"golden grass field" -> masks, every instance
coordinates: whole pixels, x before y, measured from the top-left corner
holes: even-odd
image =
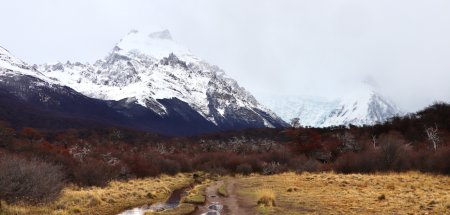
[[[287,173],[269,176],[256,175],[219,178],[214,180],[222,180],[235,183],[236,187],[232,192],[236,194],[240,206],[253,214],[275,214],[280,215],[305,214],[429,214],[450,215],[450,177],[413,172],[403,173],[384,173],[368,175],[358,174],[337,174],[331,173],[305,173],[301,174]],[[52,203],[39,206],[30,206],[18,204],[12,205],[6,205],[3,201],[0,215],[67,215],[71,214],[96,215],[114,215],[132,207],[136,207],[152,203],[165,201],[173,190],[191,185],[194,181],[192,174],[179,174],[175,176],[163,176],[156,178],[139,179],[127,181],[116,181],[103,188],[94,187],[82,188],[71,186],[65,188],[60,198]],[[185,202],[202,202],[196,197],[204,196],[204,189],[210,184],[208,179],[193,188],[177,209],[156,213],[147,214],[188,214],[196,209],[194,205]],[[218,193],[220,189],[226,190],[226,184],[216,189]]]
[[[270,176],[253,175],[249,176],[241,176],[236,178],[238,186],[237,193],[243,200],[242,204],[247,204],[247,207],[255,208],[259,214],[337,214],[437,214],[441,215],[450,214],[450,177],[425,174],[414,172],[407,173],[392,173],[367,175],[357,174],[313,173],[304,173],[299,175],[294,173],[287,173]],[[264,195],[274,199],[275,206],[271,207],[256,204]]]
[[[67,215],[72,214],[95,215],[102,215],[117,214],[131,207],[136,207],[151,203],[164,201],[168,197],[173,190],[185,187],[193,183],[193,179],[191,174],[179,174],[175,176],[163,176],[156,178],[139,179],[126,181],[115,181],[110,183],[107,187],[101,188],[96,187],[84,188],[80,188],[75,186],[71,186],[64,189],[60,198],[53,203],[39,206],[31,206],[18,204],[16,205],[6,205],[4,202],[0,211],[0,215]]]

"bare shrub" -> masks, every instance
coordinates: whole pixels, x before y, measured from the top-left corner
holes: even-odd
[[[270,175],[280,173],[284,170],[282,165],[279,164],[281,163],[276,162],[272,162],[267,164],[266,164],[263,169],[263,172],[261,172],[265,175]]]
[[[301,164],[296,170],[297,173],[306,172],[317,172],[321,170],[321,163],[318,161],[314,159],[308,159],[305,163]]]
[[[142,177],[155,176],[159,175],[161,172],[161,170],[158,165],[155,165],[150,158],[135,154],[128,154],[126,155],[125,155],[122,161],[124,162],[132,174],[138,177]]]
[[[380,152],[380,158],[381,166],[382,170],[391,170],[394,166],[394,165],[397,161],[398,157],[404,152],[404,148],[402,143],[398,140],[391,137],[388,137],[387,139],[382,142],[380,141],[381,143],[379,148]]]
[[[284,164],[288,163],[292,158],[292,154],[288,151],[273,151],[275,152],[267,153],[265,161],[268,162],[273,162],[277,163]]]
[[[246,163],[250,164],[252,167],[253,172],[262,172],[264,167],[264,162],[260,160],[260,158],[256,156],[247,156],[246,159],[247,160]]]
[[[76,167],[73,173],[75,182],[81,185],[88,186],[104,186],[108,184],[108,182],[115,178],[120,174],[118,168],[112,167],[101,161],[93,159],[87,159],[82,163]]]
[[[247,163],[245,163],[238,165],[236,168],[236,172],[244,175],[248,175],[252,173],[253,170],[251,165]]]
[[[429,162],[428,160],[429,165],[428,169],[429,171],[444,174],[450,175],[450,164],[449,160],[450,156],[450,147],[441,147],[438,152],[435,153],[429,156]]]
[[[370,173],[378,171],[380,169],[379,165],[380,156],[378,152],[374,150],[368,150],[363,152],[357,153],[350,152],[343,155],[337,159],[334,165],[334,170],[341,173],[356,173],[354,172],[363,173]]]
[[[214,171],[214,169],[227,167],[228,165],[225,164],[229,163],[229,160],[233,160],[233,154],[229,153],[216,152],[213,152],[209,153],[202,153],[195,156],[192,161],[192,165],[194,169],[195,170],[210,171]],[[229,169],[233,171],[235,170],[233,169]]]
[[[7,202],[12,203],[20,201],[32,203],[39,203],[51,201],[58,197],[64,185],[64,176],[59,167],[51,164],[36,160],[28,160],[14,156],[2,155],[0,158],[0,199],[4,200]]]
[[[299,168],[302,164],[308,161],[308,157],[307,157],[304,155],[300,155],[295,157],[293,157],[290,161],[289,159],[288,166],[289,168],[295,170]]]
[[[157,164],[162,172],[170,175],[174,175],[180,172],[181,171],[181,167],[180,164],[175,161],[166,159],[160,159]]]
[[[179,166],[180,166],[180,171],[183,172],[191,172],[193,169],[191,159],[186,155],[181,154],[177,154],[170,157],[170,159],[174,161],[177,161]]]

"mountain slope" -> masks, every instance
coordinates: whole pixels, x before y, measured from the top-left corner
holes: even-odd
[[[131,100],[123,100],[115,101],[90,98],[60,83],[57,79],[49,78],[12,55],[6,49],[0,48],[0,120],[7,120],[14,126],[19,128],[25,126],[56,129],[71,128],[102,127],[109,127],[113,126],[147,130],[172,135],[188,135],[218,130],[214,124],[206,120],[187,104],[175,98],[158,100],[168,114],[162,116],[150,109],[144,107]]]
[[[286,121],[296,117],[300,118],[301,125],[315,127],[323,127],[345,125],[369,125],[385,121],[394,116],[403,114],[402,110],[393,103],[368,87],[366,87],[357,91],[357,93],[352,93],[333,100],[321,98],[291,97],[264,97],[261,101]]]
[[[210,65],[191,54],[188,50],[175,43],[167,30],[148,33],[132,31],[118,43],[107,57],[92,64],[72,63],[30,66],[12,55],[6,49],[0,48],[0,116],[0,120],[12,121],[16,126],[31,126],[41,128],[58,128],[92,126],[118,126],[153,131],[173,135],[189,135],[215,131],[265,127],[281,127],[287,125],[284,121],[258,103],[254,97],[216,66]]]
[[[258,103],[252,95],[230,78],[219,68],[209,64],[194,55],[187,49],[173,41],[169,31],[165,30],[153,31],[141,31],[133,30],[118,43],[107,57],[92,64],[71,63],[47,65],[42,65],[38,68],[45,76],[53,78],[59,82],[70,87],[87,96],[98,99],[119,101],[120,100],[132,101],[157,113],[162,117],[170,113],[160,101],[175,98],[187,104],[206,120],[223,130],[256,127],[281,127],[287,124],[270,111]]]

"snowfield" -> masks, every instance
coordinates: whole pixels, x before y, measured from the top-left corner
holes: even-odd
[[[260,101],[272,110],[283,119],[288,122],[293,118],[299,118],[301,126],[324,127],[344,125],[371,125],[379,122],[383,122],[397,115],[403,115],[404,112],[391,101],[385,98],[369,86],[363,85],[357,90],[334,99],[329,99],[317,97],[306,97],[288,96],[284,97],[276,96],[269,96],[260,98]]]

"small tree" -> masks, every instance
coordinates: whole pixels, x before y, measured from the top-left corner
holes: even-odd
[[[10,142],[14,135],[14,129],[10,128],[8,123],[0,121],[0,147],[5,146],[6,146],[6,144]]]
[[[123,135],[121,131],[117,129],[112,129],[110,135],[110,139],[111,143],[115,144],[116,143],[123,137]]]
[[[377,150],[379,150],[380,156],[379,154],[380,162],[382,170],[392,170],[392,169],[397,161],[398,162],[401,155],[405,153],[406,153],[407,147],[405,146],[405,142],[404,138],[401,133],[394,131],[389,132],[389,133],[381,135],[379,139],[379,145]]]
[[[439,136],[438,135],[438,127],[436,124],[434,128],[432,127],[425,128],[425,131],[427,135],[428,139],[432,145],[433,148],[436,153],[437,149],[437,145],[439,144],[440,140]]]
[[[62,145],[67,149],[69,145],[76,142],[77,141],[77,137],[76,130],[73,130],[71,129],[60,133],[56,135],[55,139],[57,144],[61,144]]]
[[[37,130],[32,128],[23,128],[20,133],[21,136],[27,139],[28,139],[31,144],[35,141],[41,140],[43,137],[41,133]]]
[[[290,122],[291,127],[294,128],[299,128],[301,124],[300,125],[300,120],[297,116],[296,118],[292,118]]]
[[[373,149],[376,149],[377,147],[377,140],[376,135],[372,135],[372,141]]]

